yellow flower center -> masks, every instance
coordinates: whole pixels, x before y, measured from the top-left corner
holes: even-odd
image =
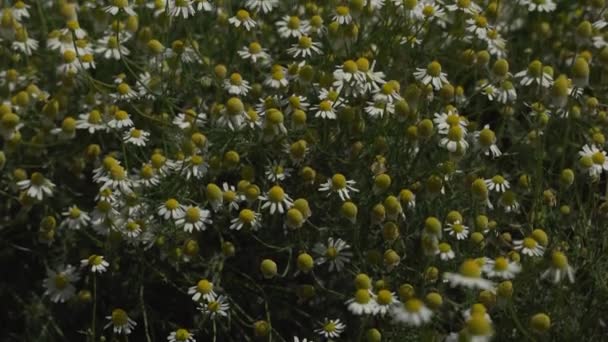
[[[326,253],[325,253],[327,258],[332,260],[336,258],[338,254],[338,252],[336,248],[332,246],[331,246],[327,248]]]
[[[114,309],[112,312],[111,316],[112,322],[114,326],[125,326],[128,322],[128,318],[127,314],[124,310],[120,309]]]
[[[356,62],[352,60],[348,60],[343,63],[343,71],[349,73],[353,74],[357,72],[358,71],[358,67]]]
[[[348,15],[350,11],[348,7],[346,6],[338,6],[336,9],[336,13],[340,16],[346,16]]]
[[[68,285],[69,283],[69,279],[62,273],[60,273],[56,275],[54,279],[55,287],[60,290],[61,290],[65,289]]]
[[[442,69],[440,62],[434,61],[430,63],[429,63],[427,67],[427,72],[430,76],[435,77],[436,77],[440,76]]]
[[[481,275],[481,268],[478,263],[474,260],[472,259],[468,259],[462,263],[459,270],[460,274],[466,277],[473,278],[479,278]]]
[[[168,199],[165,203],[166,208],[170,210],[174,210],[178,208],[179,206],[179,202],[176,200],[172,198],[170,199]]]
[[[45,178],[42,174],[38,172],[34,172],[31,176],[31,183],[33,183],[35,185],[40,186],[44,183],[45,179]]]
[[[523,239],[523,246],[528,249],[535,249],[537,246],[537,241],[532,238],[528,238],[530,237]]]
[[[201,279],[197,284],[197,291],[203,294],[207,294],[211,292],[213,289],[213,284],[206,279]]]
[[[186,210],[186,220],[191,223],[199,222],[197,221],[200,219],[201,215],[199,208],[195,207],[191,207]]]
[[[181,329],[181,328],[176,331],[175,338],[178,341],[185,341],[189,339],[190,337],[190,333],[185,329]]]
[[[383,289],[384,290],[380,290],[377,295],[377,300],[378,304],[383,305],[388,305],[392,302],[393,296],[391,292],[387,290]]]
[[[564,253],[557,251],[556,251],[552,253],[552,263],[554,267],[561,269],[565,269],[568,265],[568,260]]]
[[[122,110],[119,110],[114,113],[114,118],[119,121],[122,121],[128,119],[128,117],[129,117],[127,112]]]
[[[300,26],[300,19],[296,16],[291,16],[288,21],[287,23],[287,27],[290,29],[294,30],[299,28]]]
[[[70,218],[75,219],[79,218],[81,216],[81,212],[80,209],[76,207],[71,207],[69,213]]]
[[[496,271],[503,271],[507,270],[509,264],[507,259],[503,257],[499,257],[495,259],[495,263],[494,268]]]
[[[371,299],[371,298],[367,289],[360,289],[356,291],[355,297],[355,301],[360,304],[367,304]]]
[[[273,202],[281,202],[284,200],[285,196],[284,190],[279,186],[274,186],[269,190],[268,195],[269,199]]]
[[[342,189],[346,188],[347,184],[347,181],[344,175],[340,174],[336,174],[332,177],[331,182],[332,180],[332,188],[336,190]]]
[[[249,209],[244,209],[240,211],[239,216],[239,220],[242,222],[246,224],[251,224],[255,219],[255,212]]]
[[[250,15],[248,11],[242,9],[237,12],[236,16],[239,21],[246,21],[250,19]]]
[[[249,53],[254,55],[259,53],[262,51],[262,47],[259,43],[255,42],[253,42],[249,44]]]
[[[420,300],[415,298],[413,298],[408,300],[404,303],[404,306],[407,311],[411,313],[419,312],[425,304]]]
[[[312,45],[312,40],[311,38],[306,36],[302,36],[299,40],[299,47],[303,49],[307,49],[311,47]]]
[[[435,14],[435,7],[431,5],[427,5],[423,8],[422,12],[425,17],[429,17]]]
[[[598,151],[593,154],[591,158],[594,163],[599,165],[603,165],[605,163],[606,157],[601,151]]]

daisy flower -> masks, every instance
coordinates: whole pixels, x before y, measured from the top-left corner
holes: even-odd
[[[329,196],[333,193],[337,193],[341,200],[344,201],[351,198],[350,196],[350,192],[358,192],[360,191],[353,186],[357,183],[353,180],[347,180],[345,176],[339,173],[335,174],[319,187],[319,192],[328,192],[327,196]]]
[[[315,42],[308,36],[300,36],[297,44],[293,44],[291,48],[287,49],[287,53],[291,55],[294,58],[300,58],[305,59],[314,55],[319,55],[323,54],[321,47],[321,43]]]
[[[192,233],[193,230],[199,231],[203,231],[206,229],[206,225],[212,223],[210,216],[211,215],[209,210],[202,209],[196,206],[189,206],[185,208],[185,214],[181,218],[176,221],[176,225],[182,227],[185,232]]]
[[[299,17],[286,15],[282,17],[282,19],[276,22],[277,30],[281,38],[288,38],[292,37],[295,38],[299,38],[303,36],[308,34],[309,28],[310,30],[309,22],[305,20],[301,20]]]
[[[43,280],[43,285],[45,288],[45,295],[49,296],[52,302],[57,303],[64,303],[74,297],[76,290],[72,283],[76,282],[80,278],[76,271],[76,268],[70,265],[66,265],[65,267],[61,267],[56,271],[47,268],[47,277]]]
[[[474,134],[476,145],[476,147],[480,149],[483,154],[487,156],[491,156],[494,158],[498,157],[502,155],[502,153],[496,144],[497,139],[495,133],[491,130],[489,125],[485,125],[481,131],[476,131]]]
[[[207,174],[208,168],[208,164],[203,156],[199,155],[192,155],[187,158],[183,164],[182,171],[182,175],[188,180],[192,178],[197,179],[201,179]]]
[[[245,96],[251,88],[248,81],[244,80],[239,73],[233,73],[229,78],[224,80],[223,84],[224,90],[226,90],[230,95]]]
[[[540,244],[532,237],[527,237],[522,240],[513,240],[514,249],[520,252],[525,255],[532,257],[538,257],[544,255],[545,248]]]
[[[463,117],[458,114],[455,108],[449,106],[444,112],[440,113],[435,113],[434,115],[433,122],[437,127],[439,134],[448,134],[450,128],[454,126],[460,126],[462,130],[466,133],[468,124],[467,120]]]
[[[544,88],[549,88],[553,83],[553,78],[551,74],[545,71],[542,64],[540,60],[533,60],[528,66],[528,68],[519,72],[514,75],[515,78],[520,80],[519,83],[524,86],[528,86],[534,83],[543,87]]]
[[[15,40],[13,41],[12,46],[13,50],[17,50],[23,53],[28,56],[31,56],[34,51],[37,50],[39,45],[37,40],[33,39],[34,38],[29,38],[27,31],[24,27],[20,27],[16,29]]]
[[[206,115],[201,112],[197,112],[191,109],[189,109],[182,113],[180,113],[173,119],[172,123],[178,127],[183,130],[188,130],[195,127],[201,127],[205,124]]]
[[[320,256],[314,260],[316,265],[321,265],[327,262],[329,263],[329,270],[331,273],[334,269],[338,272],[341,272],[345,263],[349,262],[353,252],[347,250],[351,247],[343,240],[338,238],[336,239],[329,237],[326,245],[319,242],[313,247],[313,251]]]
[[[354,297],[346,301],[347,308],[352,314],[360,316],[361,315],[370,315],[376,313],[376,303],[374,299],[373,295],[370,290],[366,289],[358,289],[355,294]]]
[[[459,126],[451,126],[446,135],[440,140],[439,145],[443,147],[452,153],[457,152],[462,152],[466,151],[470,144],[466,140],[466,132]]]
[[[330,339],[338,338],[345,329],[346,325],[342,323],[340,319],[331,319],[325,318],[324,322],[321,324],[321,328],[315,329],[315,332],[324,337]]]
[[[208,0],[194,0],[193,2],[196,7],[196,10],[199,11],[207,12],[211,12],[214,8],[213,4]]]
[[[286,69],[283,67],[278,65],[274,65],[271,72],[267,76],[264,81],[264,85],[271,88],[276,89],[280,89],[280,88],[288,86],[289,81],[286,77]]]
[[[127,194],[132,192],[132,188],[133,184],[129,178],[125,170],[121,165],[115,165],[110,168],[110,172],[105,176],[99,178],[99,182],[102,183],[101,188],[110,188],[114,190],[118,189],[122,192]]]
[[[128,219],[122,228],[123,233],[130,239],[137,239],[143,232],[142,225],[136,221],[131,219]]]
[[[258,12],[260,11],[265,14],[272,12],[273,9],[279,5],[279,0],[247,0],[245,4],[245,5],[249,10]]]
[[[158,215],[165,219],[165,220],[169,219],[178,220],[182,218],[185,213],[184,208],[175,198],[169,198],[165,203],[158,207]]]
[[[148,140],[150,134],[149,132],[132,127],[129,131],[124,132],[123,136],[123,140],[126,144],[127,143],[142,147],[145,146]]]
[[[261,46],[258,42],[253,42],[246,46],[242,47],[237,53],[241,58],[245,60],[249,60],[254,63],[260,62],[264,64],[270,62],[270,55],[268,54],[266,49]]]
[[[53,196],[53,191],[56,185],[49,180],[50,179],[45,178],[43,174],[39,172],[33,172],[29,180],[23,180],[16,183],[19,189],[26,192],[27,196],[36,199],[40,201],[45,197],[49,197]]]
[[[391,307],[391,315],[395,323],[402,323],[413,326],[419,326],[429,322],[432,317],[432,311],[426,306],[422,300],[415,298],[410,298],[406,302]]]
[[[173,17],[178,17],[182,16],[186,20],[189,16],[193,16],[196,12],[194,8],[192,0],[169,0],[169,15]]]
[[[453,11],[461,11],[467,14],[474,15],[475,15],[481,12],[481,7],[474,2],[470,0],[453,0],[452,4],[446,6],[446,7],[449,11],[455,12]]]
[[[496,175],[489,179],[485,179],[484,181],[487,187],[490,191],[494,191],[499,192],[499,193],[504,192],[510,188],[510,184],[508,180],[507,180],[501,175]]]
[[[288,209],[292,206],[293,202],[291,198],[284,191],[282,187],[275,185],[269,190],[265,196],[260,196],[259,198],[263,203],[261,209],[263,210],[269,208],[270,213],[272,216],[276,212],[282,214]]]
[[[460,223],[460,221],[457,221],[453,223],[447,223],[446,227],[444,230],[451,236],[455,236],[457,240],[463,240],[467,238],[469,234],[469,228],[466,226]]]
[[[215,301],[218,295],[213,291],[214,286],[212,282],[211,282],[206,279],[202,279],[198,281],[197,285],[193,286],[188,289],[188,294],[192,296],[192,300],[198,303],[201,299],[208,302]]]
[[[97,41],[97,47],[94,52],[100,55],[104,58],[109,59],[120,60],[121,56],[126,56],[130,55],[130,50],[122,44],[123,42],[121,39],[120,44],[116,35],[107,35]]]
[[[104,330],[111,326],[114,333],[116,334],[123,335],[121,334],[127,335],[131,334],[137,324],[136,322],[131,319],[123,309],[117,308],[112,311],[110,316],[104,317],[110,321],[105,325]]]
[[[489,290],[495,285],[489,280],[482,278],[482,268],[476,260],[472,259],[466,259],[461,265],[458,273],[445,272],[443,277],[452,287],[461,286],[467,288]]]
[[[221,115],[217,120],[217,124],[220,126],[226,126],[232,130],[237,130],[241,128],[246,120],[248,119],[243,102],[239,98],[233,97],[227,101],[224,109],[222,110]]]
[[[476,342],[490,342],[494,332],[491,320],[487,319],[486,314],[472,314],[470,318],[466,322],[466,324],[463,333],[467,341]]]
[[[467,32],[471,33],[471,34],[479,39],[483,40],[487,39],[488,31],[493,28],[490,26],[486,17],[482,15],[475,15],[474,17],[466,20],[467,27],[466,28]]]
[[[228,317],[228,311],[230,307],[225,296],[219,296],[217,299],[208,301],[205,303],[199,303],[199,311],[204,315],[208,317],[212,320],[218,317]]]
[[[110,97],[116,102],[120,101],[124,101],[128,102],[135,99],[139,96],[138,92],[137,92],[130,87],[127,83],[121,82],[116,88],[116,92],[110,94]]]
[[[241,27],[241,26],[246,29],[244,30],[250,31],[257,25],[256,21],[251,18],[249,12],[243,9],[237,11],[236,15],[228,19],[229,23],[233,25],[237,28]]]
[[[535,11],[540,12],[550,12],[554,11],[557,7],[557,6],[553,0],[520,0],[520,4],[528,7],[528,11],[533,12]]]
[[[337,118],[337,113],[336,115],[334,104],[332,101],[328,100],[323,100],[318,105],[312,106],[311,110],[316,111],[315,116],[315,117],[319,117],[323,119],[327,119],[334,120]]]
[[[436,252],[440,257],[440,259],[444,261],[451,260],[455,257],[455,254],[451,247],[448,243],[442,242],[444,243],[439,243],[438,248]]]
[[[399,303],[396,297],[396,294],[390,291],[385,289],[380,289],[375,297],[376,306],[375,309],[375,314],[382,316],[386,315],[392,307]]]
[[[521,265],[508,259],[504,257],[500,256],[493,260],[487,260],[483,267],[483,270],[488,277],[493,278],[499,278],[508,280],[514,278],[521,270]]]
[[[90,218],[87,213],[82,211],[75,205],[69,208],[61,215],[65,217],[60,226],[63,228],[67,227],[69,229],[73,230],[77,230],[85,226],[90,222]]]
[[[602,171],[608,171],[608,160],[606,157],[606,152],[600,149],[595,145],[591,145],[585,144],[580,152],[578,153],[580,157],[580,163],[586,170],[591,177],[597,177],[601,175]]]
[[[574,283],[574,269],[569,265],[568,260],[565,254],[559,251],[553,251],[551,258],[551,267],[542,273],[541,278],[548,279],[555,284],[562,282],[566,277],[570,283]]]
[[[134,124],[130,117],[130,116],[126,111],[122,110],[116,110],[113,115],[112,119],[108,122],[107,126],[111,128],[117,129],[128,128],[133,126]]]
[[[128,3],[130,2],[127,0],[111,0],[111,5],[104,7],[104,11],[111,14],[111,15],[116,16],[121,10],[125,12],[127,15],[132,16],[137,16],[137,13],[133,10],[132,5]]]
[[[109,265],[109,264],[106,260],[105,261],[103,256],[95,255],[90,255],[89,258],[81,260],[81,267],[85,268],[86,267],[90,267],[92,273],[104,273]]]
[[[26,19],[30,18],[30,14],[29,12],[30,6],[25,3],[24,2],[19,0],[15,2],[11,9],[12,15],[15,20],[19,22],[20,22],[24,19]]]
[[[189,330],[182,328],[180,328],[170,333],[167,339],[170,342],[196,342],[196,341],[193,334],[188,331]]]
[[[350,13],[350,10],[348,6],[337,6],[335,10],[335,13],[331,19],[337,22],[341,25],[347,25],[351,23],[353,19]]]
[[[242,209],[239,213],[238,217],[231,220],[231,224],[229,228],[233,230],[240,230],[244,227],[248,228],[255,231],[261,227],[261,214],[257,213],[250,209]]]
[[[283,163],[274,161],[270,165],[266,166],[265,175],[268,180],[274,183],[277,183],[286,179],[290,175],[293,170],[290,168],[284,168]]]
[[[503,208],[506,213],[513,212],[518,212],[520,207],[520,205],[518,201],[517,200],[517,196],[514,191],[508,190],[504,191],[498,201],[499,206]]]
[[[447,74],[442,72],[442,68],[440,62],[434,61],[429,63],[426,69],[421,68],[417,68],[414,74],[415,78],[419,81],[425,85],[431,84],[436,91],[442,88],[443,84],[449,83],[447,79]]]

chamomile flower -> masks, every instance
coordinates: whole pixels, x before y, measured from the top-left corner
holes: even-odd
[[[538,60],[533,60],[528,66],[528,68],[519,72],[514,75],[515,78],[520,79],[519,85],[528,86],[534,83],[543,87],[544,88],[549,88],[553,83],[553,76],[549,73],[543,67],[542,62]]]
[[[455,152],[466,151],[470,144],[466,140],[466,132],[459,126],[451,126],[446,135],[441,139],[439,144],[450,152],[454,153]]]
[[[67,228],[71,230],[78,230],[86,226],[90,221],[90,217],[86,212],[82,211],[75,205],[73,205],[64,212],[61,213],[64,218],[60,226],[60,227]]]
[[[477,149],[480,149],[483,154],[487,156],[491,156],[494,158],[498,157],[502,155],[502,153],[496,144],[497,140],[495,133],[491,130],[489,125],[485,125],[483,129],[474,133],[475,140]]]
[[[263,210],[268,208],[271,215],[273,215],[278,212],[278,213],[282,214],[288,209],[292,206],[293,202],[289,195],[285,193],[282,187],[275,185],[263,196],[258,197],[263,203],[261,209]]]
[[[579,159],[580,164],[586,171],[591,177],[595,178],[600,176],[603,171],[608,171],[608,159],[606,156],[606,152],[600,149],[595,145],[585,144],[579,152],[580,160]]]
[[[123,110],[116,110],[114,113],[112,118],[107,124],[108,127],[116,129],[128,128],[133,126],[134,124],[130,117],[129,113]]]
[[[136,322],[132,320],[124,310],[119,308],[115,308],[112,312],[110,316],[105,317],[109,322],[104,327],[105,330],[109,327],[112,327],[113,333],[121,335],[127,335],[131,334],[137,324]]]
[[[123,135],[123,141],[126,143],[131,144],[142,147],[145,146],[149,138],[150,134],[149,132],[139,129],[132,127],[129,131],[125,131]]]
[[[561,282],[567,278],[570,283],[574,283],[574,269],[569,265],[568,260],[566,256],[563,252],[559,251],[553,251],[551,258],[551,267],[542,273],[541,278],[545,279],[549,279],[552,283],[557,284]]]
[[[278,162],[274,161],[270,165],[266,166],[265,175],[268,180],[274,183],[277,183],[286,179],[290,175],[293,170],[290,168],[285,168],[282,162]]]
[[[487,260],[483,267],[483,270],[486,275],[491,278],[498,278],[507,280],[512,279],[521,271],[521,265],[504,257],[500,256],[493,260]]]
[[[490,191],[495,191],[500,193],[504,192],[510,188],[510,184],[508,180],[507,180],[501,175],[496,175],[491,178],[483,180]]]
[[[20,27],[16,29],[15,38],[12,44],[12,49],[20,52],[28,56],[32,56],[33,52],[37,50],[39,45],[38,41],[32,38],[30,38],[25,27]]]
[[[539,257],[543,255],[545,250],[544,246],[543,246],[532,237],[526,237],[521,240],[513,240],[514,249],[520,252],[525,255],[532,257]]]
[[[177,220],[181,219],[185,215],[185,211],[183,205],[179,203],[176,199],[170,198],[164,203],[158,207],[158,215],[166,220],[170,219]]]
[[[110,1],[111,5],[104,7],[104,11],[111,14],[111,15],[116,16],[120,11],[124,11],[127,15],[132,16],[137,16],[137,13],[133,10],[132,6],[129,2],[128,0],[112,0]]]
[[[124,46],[122,39],[119,43],[118,37],[115,35],[108,35],[98,40],[97,45],[95,52],[103,57],[103,58],[108,59],[120,60],[121,56],[126,56],[130,55],[130,50]]]
[[[81,267],[86,268],[84,267],[89,267],[91,271],[91,272],[100,274],[105,272],[109,266],[109,263],[105,260],[103,256],[97,255],[92,255],[85,259],[81,260]]]
[[[12,15],[15,20],[19,22],[22,22],[22,20],[31,18],[30,17],[30,12],[29,14],[30,5],[29,5],[24,2],[20,0],[17,0],[13,5],[11,9]]]
[[[455,257],[455,254],[451,247],[448,243],[442,242],[443,243],[439,243],[436,253],[439,255],[440,259],[444,261],[451,260]]]
[[[55,303],[63,303],[74,297],[76,290],[73,283],[79,280],[79,276],[74,266],[66,265],[65,267],[61,267],[56,270],[47,269],[47,277],[43,280],[43,285],[45,288],[45,295],[49,296],[51,301]]]
[[[231,224],[229,228],[233,230],[240,230],[244,227],[250,229],[254,231],[258,230],[261,226],[261,214],[258,213],[250,209],[245,209],[240,210],[238,217],[231,220]]]
[[[305,59],[311,57],[315,55],[319,55],[323,54],[321,47],[321,43],[313,41],[311,37],[302,35],[304,36],[299,37],[299,40],[297,44],[293,44],[292,47],[286,50],[288,54],[289,54],[294,58],[300,58]]]
[[[224,80],[224,84],[223,85],[225,90],[231,95],[241,96],[245,96],[251,88],[248,81],[244,80],[239,73],[233,73],[229,78]]]
[[[204,125],[206,118],[205,113],[195,111],[190,109],[178,114],[173,120],[172,123],[178,127],[183,130],[188,130],[196,127],[200,127]]]
[[[116,91],[115,93],[111,93],[110,96],[113,100],[117,102],[120,101],[124,101],[128,102],[133,100],[137,98],[139,96],[138,92],[137,92],[130,87],[127,83],[123,82],[116,87]]]
[[[329,271],[341,272],[345,264],[350,261],[353,254],[348,250],[350,247],[345,241],[339,238],[335,239],[329,236],[327,244],[318,243],[313,247],[313,251],[320,256],[315,259],[315,264],[320,265],[327,263],[329,264]]]
[[[412,326],[419,326],[429,322],[433,316],[432,310],[427,307],[422,300],[415,298],[411,298],[402,303],[400,303],[391,307],[391,314],[392,318],[395,323],[401,323]]]
[[[319,187],[319,192],[328,192],[327,196],[329,196],[333,193],[337,193],[340,198],[343,201],[350,199],[350,192],[358,192],[360,191],[353,186],[357,183],[353,180],[347,180],[343,174],[338,173],[335,174]]]
[[[483,289],[487,290],[493,288],[493,283],[486,279],[482,278],[482,268],[476,260],[472,259],[466,259],[461,265],[459,269],[459,273],[448,272],[444,273],[444,278],[452,287],[461,286],[466,288]]]
[[[441,63],[434,61],[429,63],[426,69],[421,68],[417,68],[414,74],[415,78],[419,81],[425,85],[431,84],[436,91],[442,88],[443,84],[449,83],[447,79],[447,74],[443,73]]]
[[[125,236],[129,239],[135,240],[136,239],[140,237],[143,232],[142,225],[138,221],[130,219],[128,219],[123,225],[121,230]]]
[[[207,229],[206,225],[213,223],[210,218],[211,214],[209,210],[207,210],[191,205],[184,208],[184,215],[176,221],[176,225],[182,228],[185,232],[191,233],[194,231],[203,231]]]
[[[483,40],[487,39],[488,31],[493,28],[490,26],[486,17],[478,14],[471,18],[466,20],[467,27],[466,28],[467,32],[471,33],[471,34],[479,39]]]
[[[214,9],[213,3],[208,0],[193,0],[193,4],[194,4],[197,11],[210,12]]]
[[[299,38],[305,35],[307,35],[310,28],[308,20],[302,20],[297,16],[289,16],[287,15],[282,17],[282,19],[276,22],[277,30],[280,37],[285,38]]]
[[[320,328],[314,330],[316,333],[328,339],[338,338],[346,328],[346,324],[342,323],[340,319],[331,319],[325,318],[324,322],[322,323]]]
[[[355,293],[354,297],[346,301],[347,308],[352,314],[360,316],[361,315],[373,315],[376,311],[376,302],[374,299],[373,295],[369,289],[358,289]]]
[[[375,314],[382,316],[386,315],[392,307],[399,303],[396,297],[395,293],[385,289],[380,289],[375,297],[376,306],[375,309]]]
[[[267,76],[264,81],[264,85],[273,89],[279,89],[288,86],[289,81],[286,77],[286,72],[287,70],[283,67],[279,65],[274,65],[271,72]]]
[[[337,118],[336,109],[333,102],[329,100],[323,100],[317,105],[311,107],[312,111],[316,111],[315,116],[315,117],[319,117],[323,119],[335,120]]]
[[[556,3],[552,0],[520,0],[520,4],[527,7],[529,12],[550,12],[554,11],[557,7]]]
[[[196,285],[189,288],[187,293],[192,296],[192,300],[196,302],[203,300],[207,302],[215,301],[218,296],[214,291],[214,287],[213,283],[206,279],[200,279]]]
[[[279,3],[279,0],[247,0],[245,4],[245,5],[249,10],[257,12],[261,12],[266,14],[272,12],[274,8],[278,7]]]
[[[446,6],[449,12],[450,11],[454,12],[455,11],[461,11],[467,14],[474,15],[475,15],[481,12],[482,8],[473,1],[469,0],[453,0],[451,4]]]
[[[467,238],[469,234],[469,228],[458,221],[453,222],[455,223],[447,223],[446,228],[444,229],[450,236],[454,236],[458,240],[463,240]]]
[[[29,180],[23,180],[16,183],[19,189],[26,192],[27,196],[36,199],[40,201],[47,197],[53,196],[53,191],[55,187],[55,184],[45,177],[42,173],[38,172],[33,172]]]
[[[198,308],[200,312],[204,315],[208,317],[212,320],[221,317],[228,317],[228,310],[231,308],[225,296],[219,296],[217,299],[208,301],[203,303],[199,303],[199,307]]]
[[[193,334],[186,329],[182,328],[180,328],[170,333],[167,339],[170,342],[196,342],[196,339],[195,339]]]
[[[341,25],[347,25],[351,23],[353,19],[350,13],[350,10],[348,6],[344,6],[342,5],[335,8],[335,12],[332,18],[333,20],[337,22]]]
[[[217,124],[220,126],[225,126],[232,130],[236,130],[240,129],[248,118],[245,109],[243,102],[239,98],[233,97],[227,101],[224,109],[222,110],[221,115],[217,120]]]
[[[519,211],[520,205],[517,199],[517,197],[516,193],[510,190],[507,190],[503,192],[498,201],[498,205],[503,208],[506,213],[514,212],[518,212]]]
[[[250,60],[254,64],[259,62],[263,64],[270,62],[270,56],[265,48],[264,48],[257,42],[253,42],[248,45],[244,47],[237,51],[237,53],[242,59],[246,60]]]
[[[228,18],[228,22],[237,28],[243,27],[246,31],[251,31],[253,28],[257,26],[257,25],[256,21],[251,18],[249,12],[243,9],[239,10],[238,10],[235,16]]]
[[[455,108],[449,107],[443,112],[434,114],[433,122],[437,127],[439,134],[448,134],[450,128],[454,126],[458,126],[466,133],[468,124],[467,119],[459,115]]]
[[[192,0],[169,0],[169,15],[173,17],[182,17],[185,19],[192,16],[196,13]]]

